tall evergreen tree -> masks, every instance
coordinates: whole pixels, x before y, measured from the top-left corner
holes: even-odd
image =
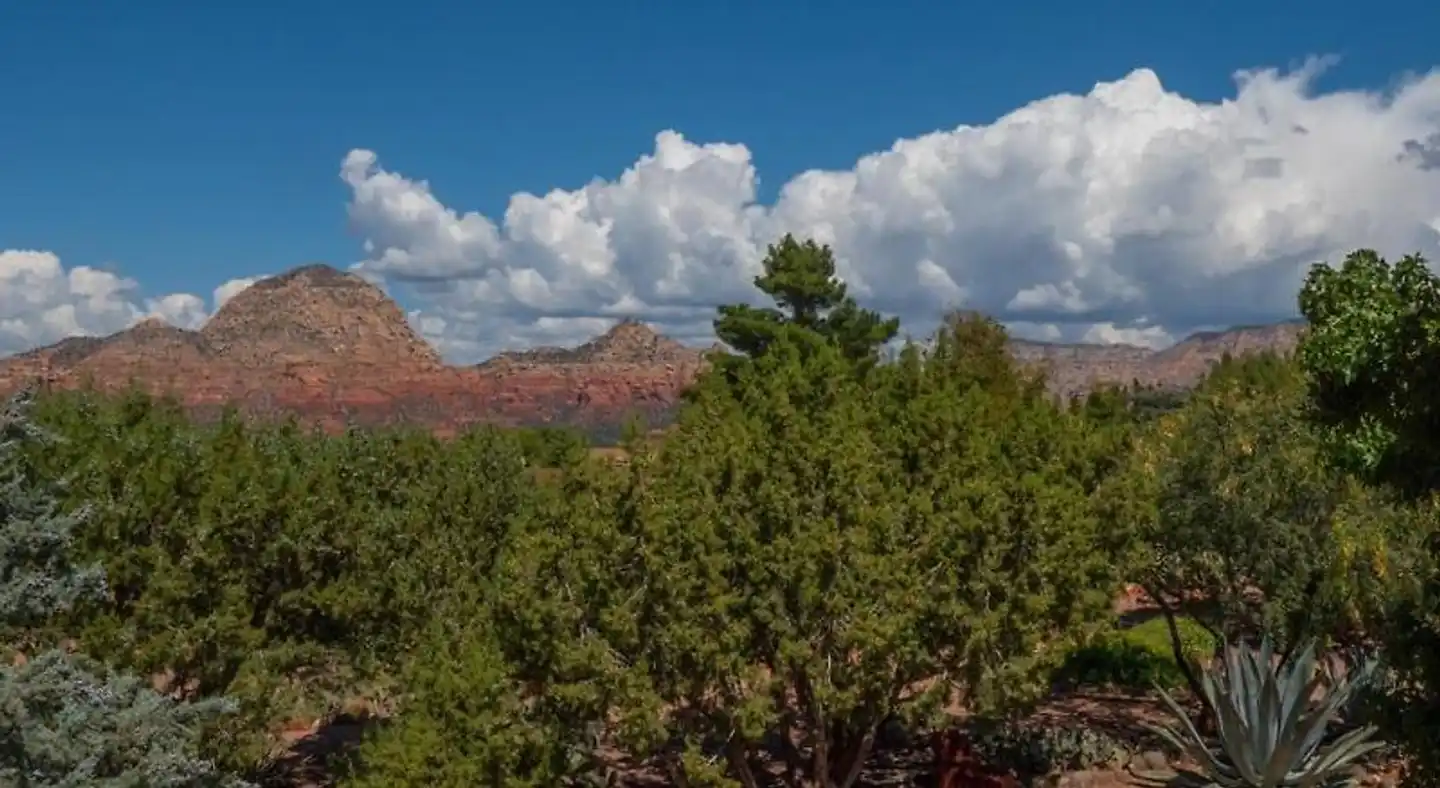
[[[717,337],[740,354],[751,357],[761,355],[783,335],[821,339],[837,346],[846,358],[867,367],[878,359],[879,349],[895,338],[899,329],[899,319],[882,317],[878,312],[860,308],[848,292],[846,284],[838,278],[832,249],[811,240],[800,242],[788,233],[777,243],[770,246],[763,264],[764,273],[754,279],[756,287],[773,300],[777,306],[761,308],[744,305],[722,305],[714,325]]]
[[[156,692],[138,677],[111,674],[89,660],[54,649],[29,659],[22,653],[0,665],[0,784],[24,788],[173,786],[180,788],[245,785],[220,773],[211,763],[196,756],[199,730],[205,723],[231,709],[222,699],[180,704]],[[72,531],[85,515],[62,512],[53,488],[37,481],[21,450],[26,441],[47,440],[48,436],[31,422],[28,411],[33,397],[25,393],[11,399],[0,412],[0,620],[11,633],[24,632],[85,598],[104,594],[104,573],[97,567],[75,567],[68,559]]]

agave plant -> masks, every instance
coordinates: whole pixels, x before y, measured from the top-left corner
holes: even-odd
[[[1372,725],[1353,729],[1326,743],[1327,726],[1374,675],[1378,663],[1373,658],[1360,662],[1346,676],[1328,676],[1317,670],[1314,643],[1284,664],[1277,666],[1273,646],[1267,637],[1257,649],[1227,646],[1224,661],[1201,674],[1202,699],[1213,713],[1218,735],[1214,742],[1201,735],[1177,702],[1161,689],[1161,697],[1181,723],[1176,727],[1150,727],[1153,731],[1200,763],[1204,775],[1183,775],[1207,785],[1231,788],[1334,788],[1353,785],[1352,769],[1360,757],[1382,746]]]

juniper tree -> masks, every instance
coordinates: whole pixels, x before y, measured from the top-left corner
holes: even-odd
[[[580,694],[571,682],[586,668],[606,674],[614,733],[634,754],[659,756],[679,785],[765,785],[766,756],[780,759],[790,788],[853,788],[883,724],[893,718],[927,721],[958,689],[973,707],[998,710],[1046,689],[1049,670],[1070,643],[1101,627],[1120,580],[1088,491],[1073,468],[1093,462],[1086,423],[1051,404],[1042,387],[1013,366],[998,326],[954,322],[944,329],[929,352],[911,346],[899,362],[862,375],[840,345],[790,331],[753,358],[735,365],[733,379],[705,376],[661,448],[636,455],[617,483],[576,486],[565,495],[571,508],[550,528],[533,528],[502,566],[498,615],[522,661],[548,668],[545,693],[552,702]]]
[[[7,664],[0,664],[0,783],[25,788],[171,786],[189,788],[245,785],[218,772],[212,764],[195,755],[202,725],[230,709],[223,699],[180,704],[154,691],[139,677],[112,674],[86,658],[53,648],[32,658],[17,652]],[[104,573],[97,567],[75,567],[68,558],[73,529],[82,522],[85,512],[62,512],[54,487],[41,482],[29,466],[22,448],[27,441],[46,441],[49,437],[31,421],[29,411],[34,395],[26,392],[11,398],[0,413],[0,620],[10,633],[23,633],[86,598],[104,595]]]

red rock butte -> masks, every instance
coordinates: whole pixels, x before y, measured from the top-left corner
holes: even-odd
[[[658,425],[668,420],[681,394],[703,368],[705,350],[682,345],[633,320],[622,320],[603,334],[575,348],[548,347],[501,354],[475,367],[449,365],[410,327],[401,308],[380,289],[361,278],[324,265],[308,265],[256,283],[230,300],[198,331],[179,329],[152,317],[109,337],[76,337],[0,360],[0,395],[34,382],[64,390],[89,385],[106,392],[136,387],[175,396],[197,419],[214,419],[228,403],[255,417],[292,416],[332,431],[346,427],[410,424],[448,435],[474,424],[574,426],[592,432],[610,432],[635,413]],[[1138,383],[1179,388],[1193,384],[1220,355],[1270,349],[1287,352],[1294,347],[1301,325],[1286,323],[1196,335],[1160,352],[1129,346],[1012,342],[1012,351],[1021,362],[1047,366],[1053,390],[1063,395],[1077,394],[1097,382]]]

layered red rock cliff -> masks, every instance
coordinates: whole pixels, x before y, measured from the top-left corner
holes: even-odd
[[[1138,384],[1170,389],[1188,388],[1198,382],[1213,364],[1225,355],[1240,356],[1267,351],[1288,354],[1297,346],[1304,323],[1292,321],[1267,325],[1238,327],[1223,331],[1197,333],[1165,349],[1159,351],[1128,345],[1066,344],[1015,340],[1011,342],[1011,354],[1024,363],[1042,365],[1048,370],[1048,381],[1053,392],[1067,397],[1085,392],[1097,383]]]
[[[199,418],[213,418],[228,402],[257,417],[286,414],[329,428],[409,423],[448,433],[479,422],[512,425],[566,424],[594,430],[612,428],[637,412],[654,423],[666,420],[683,390],[703,368],[703,350],[679,344],[634,321],[622,321],[604,334],[576,348],[544,348],[503,354],[475,367],[448,366],[409,326],[401,309],[379,289],[355,276],[318,264],[260,281],[230,300],[198,332],[180,329],[152,319],[105,338],[76,337],[0,361],[0,395],[36,380],[64,389],[89,384],[106,391],[137,385],[153,392],[173,394]],[[1047,344],[1017,341],[1011,346],[1019,360],[1048,366],[1056,393],[1074,394],[1099,381],[1182,387],[1192,384],[1221,354],[1294,347],[1299,326],[1284,324],[1194,336],[1160,353],[1127,346]]]

